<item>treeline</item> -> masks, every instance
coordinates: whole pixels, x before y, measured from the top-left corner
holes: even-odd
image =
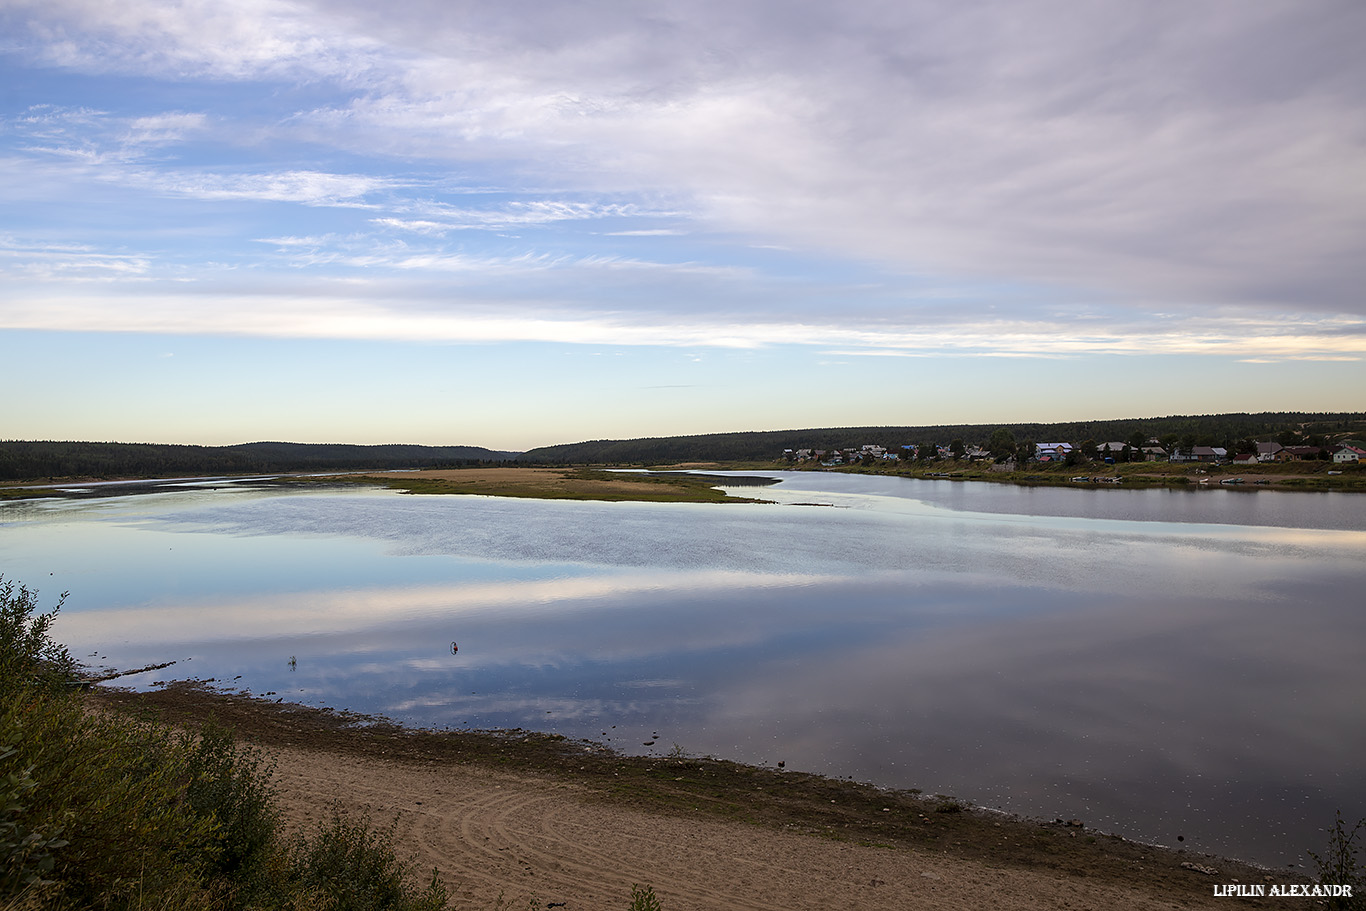
[[[1273,439],[1282,434],[1331,437],[1366,434],[1366,412],[1342,413],[1269,412],[1125,419],[1080,422],[861,427],[747,432],[622,440],[602,440],[537,448],[522,454],[518,460],[550,464],[596,463],[665,464],[686,461],[749,461],[778,459],[785,449],[848,449],[871,443],[887,446],[947,444],[956,439],[971,444],[987,444],[997,429],[1008,429],[1017,440],[1050,441],[1125,441],[1137,432],[1152,438],[1193,438],[1196,445],[1219,445],[1226,441],[1253,437]]]
[[[85,477],[105,478],[268,473],[340,470],[451,467],[504,461],[518,454],[471,446],[455,446],[312,444],[265,442],[216,447],[188,445],[47,441],[0,441],[0,480],[32,480]]]
[[[744,432],[621,440],[602,440],[550,446],[519,453],[464,446],[312,444],[264,442],[218,447],[187,445],[64,441],[0,441],[0,481],[70,478],[165,477],[183,475],[219,475],[344,470],[461,467],[516,461],[540,464],[665,464],[687,461],[770,461],[780,458],[785,449],[848,449],[872,442],[890,448],[905,445],[927,446],[961,440],[968,444],[987,444],[996,430],[1009,430],[1015,439],[1040,442],[1125,441],[1138,432],[1148,437],[1190,439],[1197,445],[1221,445],[1246,438],[1277,439],[1292,434],[1301,439],[1366,436],[1366,412],[1342,413],[1281,412],[1253,414],[1241,413],[1044,424],[1028,423],[861,427]]]

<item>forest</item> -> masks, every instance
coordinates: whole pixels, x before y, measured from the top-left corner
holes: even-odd
[[[1316,442],[1366,436],[1366,412],[1342,413],[1276,412],[1124,419],[1086,422],[860,427],[741,432],[619,440],[600,440],[543,447],[520,453],[465,446],[311,444],[262,442],[220,447],[137,443],[48,441],[0,441],[0,481],[43,481],[67,478],[128,478],[416,468],[456,468],[512,462],[548,465],[620,464],[657,465],[694,461],[721,462],[779,461],[787,448],[845,449],[873,442],[890,449],[904,445],[948,444],[952,440],[986,444],[999,429],[1009,430],[1016,440],[1071,442],[1127,440],[1137,433],[1154,438],[1172,437],[1237,450],[1236,442],[1249,439]]]
[[[197,475],[227,475],[340,470],[450,467],[503,461],[517,455],[472,446],[362,445],[262,442],[220,447],[185,445],[100,442],[36,441],[0,441],[0,481],[38,481],[62,478],[96,478],[167,477]]]
[[[874,443],[890,449],[904,445],[947,444],[956,439],[985,445],[999,428],[1009,430],[1016,439],[1040,442],[1125,441],[1137,432],[1152,438],[1191,438],[1195,445],[1225,445],[1249,438],[1306,440],[1316,437],[1327,439],[1366,434],[1366,413],[1279,412],[1252,414],[1240,413],[1109,420],[1083,422],[861,427],[747,432],[622,440],[603,440],[537,448],[521,454],[519,461],[554,464],[589,464],[612,463],[659,464],[692,461],[773,461],[781,458],[785,449],[846,449]]]

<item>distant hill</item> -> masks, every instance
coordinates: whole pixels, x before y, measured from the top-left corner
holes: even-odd
[[[1018,441],[1124,441],[1139,431],[1148,437],[1194,437],[1198,445],[1218,445],[1251,437],[1270,439],[1285,431],[1332,437],[1366,431],[1366,413],[1282,413],[1176,416],[1046,424],[1026,423],[861,427],[744,432],[621,440],[600,440],[535,448],[520,455],[518,461],[553,464],[578,463],[664,464],[688,461],[746,461],[779,459],[785,449],[812,448],[828,449],[857,447],[869,442],[890,448],[907,444],[948,444],[958,438],[969,444],[987,442],[997,428],[1009,429]]]
[[[474,446],[366,445],[262,442],[216,447],[187,445],[52,441],[0,441],[0,481],[85,477],[108,478],[452,467],[513,461],[536,464],[665,464],[689,461],[770,461],[779,459],[787,448],[851,448],[872,442],[890,448],[908,444],[986,443],[996,429],[1009,429],[1017,441],[1127,441],[1131,436],[1189,438],[1197,445],[1226,445],[1250,438],[1275,439],[1286,432],[1311,442],[1366,436],[1366,412],[1340,413],[1281,412],[1277,413],[1176,416],[1049,424],[1023,423],[825,428],[592,441],[543,447],[523,453],[496,451]]]
[[[187,445],[49,441],[0,441],[0,480],[25,480],[80,477],[136,477],[438,467],[511,460],[518,453],[497,451],[471,446],[454,446],[315,444],[262,442],[216,447]]]

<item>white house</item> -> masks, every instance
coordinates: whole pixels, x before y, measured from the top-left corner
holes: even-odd
[[[1354,464],[1359,463],[1361,459],[1366,458],[1366,451],[1354,446],[1348,444],[1344,444],[1333,453],[1333,461],[1338,464],[1352,463]]]
[[[1256,442],[1256,448],[1257,460],[1260,462],[1271,462],[1276,461],[1276,455],[1282,448],[1281,444],[1272,440],[1271,442]]]

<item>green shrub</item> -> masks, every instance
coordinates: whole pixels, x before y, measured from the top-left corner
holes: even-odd
[[[197,739],[182,734],[180,745],[185,753],[186,801],[193,814],[213,819],[215,852],[212,862],[213,873],[233,882],[237,889],[249,894],[264,885],[269,873],[269,864],[279,838],[279,827],[270,780],[272,772],[259,750],[238,747],[230,730],[211,721],[200,729]]]
[[[85,712],[79,700],[69,696],[33,695],[0,708],[0,739],[11,746],[1,763],[0,776],[28,776],[8,820],[21,840],[47,839],[51,865],[43,864],[42,874],[66,900],[76,907],[115,909],[136,905],[148,894],[181,893],[204,879],[216,856],[213,818],[195,814],[185,801],[186,783],[184,749],[169,731]],[[6,884],[10,896],[19,883]]]
[[[55,866],[53,851],[66,846],[61,825],[46,830],[29,828],[24,821],[28,809],[30,792],[36,787],[31,768],[0,771],[0,895],[26,892],[34,896],[55,884],[49,877]],[[0,764],[17,755],[18,733],[10,733],[0,744]]]
[[[57,691],[67,686],[75,678],[77,665],[65,649],[50,638],[49,630],[66,596],[65,592],[58,600],[58,604],[48,613],[37,613],[37,593],[0,576],[0,694],[7,697],[16,690],[33,689],[44,691]]]
[[[392,830],[376,831],[365,824],[352,821],[335,808],[331,820],[314,836],[300,838],[292,850],[289,877],[294,895],[310,899],[309,907],[325,911],[438,911],[446,906],[447,894],[435,872],[426,890],[413,890],[405,885],[406,868],[396,857],[392,848]]]
[[[661,905],[651,886],[633,885],[632,894],[632,901],[628,911],[662,911]]]
[[[1329,832],[1329,842],[1324,855],[1308,852],[1316,864],[1319,884],[1351,886],[1352,896],[1335,896],[1327,900],[1327,907],[1336,911],[1366,908],[1366,872],[1357,861],[1358,849],[1353,843],[1357,835],[1366,825],[1366,819],[1361,819],[1349,830],[1338,810],[1334,826]]]

